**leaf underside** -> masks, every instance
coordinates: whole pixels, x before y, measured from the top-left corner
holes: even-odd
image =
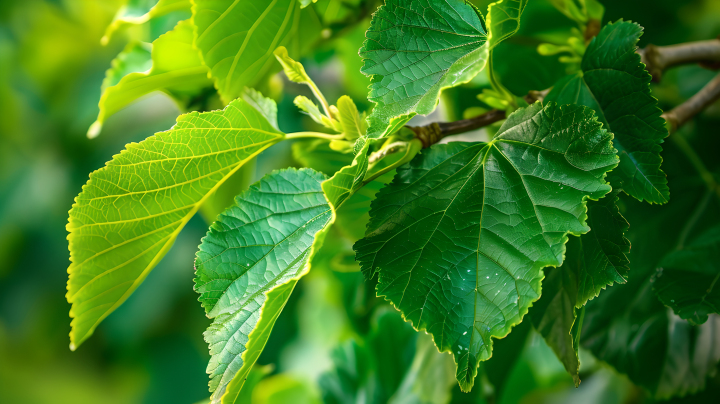
[[[283,139],[284,135],[272,127],[262,115],[242,100],[236,100],[222,111],[182,114],[172,129],[157,134],[137,144],[132,143],[104,167],[92,173],[69,213],[68,236],[71,260],[67,298],[72,305],[70,313],[72,320],[71,343],[76,347],[92,334],[98,323],[120,305],[144,279],[170,248],[178,234],[207,198],[246,162],[267,148]]]
[[[434,146],[417,157],[407,166],[400,168],[394,182],[380,191],[372,206],[366,237],[354,245],[365,276],[379,275],[377,293],[393,303],[416,328],[430,333],[440,351],[452,353],[458,366],[456,377],[466,392],[472,387],[479,363],[491,356],[492,338],[504,337],[524,316],[532,302],[539,298],[544,266],[559,266],[562,262],[568,233],[578,235],[586,232],[586,199],[599,199],[611,190],[604,180],[605,174],[618,163],[611,143],[612,135],[601,129],[591,110],[583,107],[535,104],[511,114],[491,143],[454,143]]]
[[[642,27],[632,22],[619,21],[613,24],[606,25],[588,46],[581,63],[582,72],[565,78],[556,84],[545,100],[561,103],[574,103],[587,106],[596,111],[599,120],[607,130],[614,134],[613,144],[619,152],[620,162],[617,169],[608,175],[608,180],[614,188],[620,189],[639,200],[645,200],[651,203],[666,203],[669,199],[669,191],[665,174],[660,167],[662,162],[660,145],[668,134],[657,100],[651,95],[649,85],[651,78],[636,52],[636,44],[642,33]]]
[[[364,61],[361,73],[372,77],[368,99],[377,104],[369,117],[368,137],[375,138],[385,136],[403,125],[416,114],[428,114],[436,107],[439,95],[443,88],[451,87],[468,81],[484,68],[487,57],[487,36],[475,8],[461,0],[388,0],[374,13],[370,28],[366,33],[366,40],[359,52]]]
[[[212,357],[207,369],[211,379],[210,386],[214,400],[219,401],[228,385],[243,368],[249,371],[262,350],[277,317],[284,306],[298,278],[306,273],[316,236],[331,221],[332,211],[322,191],[321,184],[326,178],[323,174],[307,169],[288,169],[271,173],[236,198],[236,203],[220,215],[200,245],[196,260],[195,290],[201,295],[199,299],[213,323],[205,333]]]
[[[100,111],[97,120],[90,129],[89,136],[93,137],[97,135],[107,118],[143,96],[155,91],[161,91],[169,95],[176,101],[182,104],[191,97],[204,89],[212,86],[212,82],[208,78],[208,69],[202,63],[197,50],[193,48],[193,27],[189,19],[178,23],[174,29],[162,35],[153,42],[151,54],[152,63],[151,68],[142,70],[137,66],[121,79],[117,79],[118,70],[114,68],[108,70],[106,79],[103,84],[103,92],[99,104]],[[133,49],[126,49],[113,63],[113,65],[122,64],[124,59],[128,58],[127,52]]]

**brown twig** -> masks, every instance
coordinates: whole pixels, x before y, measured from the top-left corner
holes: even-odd
[[[683,103],[662,115],[669,124],[669,133],[671,134],[693,117],[706,108],[714,102],[720,99],[720,73],[697,93],[689,99]]]
[[[506,118],[506,112],[503,110],[492,110],[488,112],[472,118],[451,122],[434,122],[427,125],[415,127],[408,126],[422,143],[424,148],[429,147],[447,136],[463,133],[481,128],[492,124]],[[549,93],[550,89],[540,91],[531,91],[524,97],[525,101],[531,104],[539,100],[543,100],[545,96]]]
[[[655,82],[659,82],[665,70],[674,66],[698,63],[707,68],[714,69],[720,68],[720,38],[716,39],[666,46],[656,46],[651,44],[644,48],[638,50],[642,61],[647,67],[648,72],[650,72]]]

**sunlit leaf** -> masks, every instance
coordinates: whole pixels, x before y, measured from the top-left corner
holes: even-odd
[[[166,132],[161,132],[137,144],[132,143],[104,167],[92,173],[70,212],[67,228],[71,260],[67,297],[72,306],[70,313],[72,319],[71,346],[76,347],[92,334],[98,324],[128,297],[169,250],[178,234],[203,203],[217,188],[257,154],[283,139],[284,135],[271,126],[263,116],[244,101],[236,100],[224,110],[204,113],[193,112],[178,117],[176,126]]]
[[[153,6],[151,1],[143,0],[131,0],[119,10],[112,23],[108,26],[101,41],[104,46],[109,42],[113,34],[125,26],[143,24],[154,18],[163,16],[173,12],[182,11],[190,12],[191,4],[191,0],[163,0],[155,1]]]
[[[487,23],[489,32],[488,39],[488,45],[490,49],[495,48],[498,44],[516,33],[520,27],[520,19],[528,0],[499,0],[488,7]]]
[[[484,68],[487,57],[487,37],[480,18],[475,8],[462,0],[388,0],[374,15],[360,54],[364,60],[363,73],[372,77],[368,99],[377,104],[369,117],[368,136],[372,138],[383,137],[403,125],[416,114],[429,114],[435,107],[442,89],[467,82]]]
[[[381,191],[372,205],[371,218],[365,238],[356,244],[357,257],[367,277],[379,273],[378,294],[390,300],[418,330],[426,330],[442,352],[452,352],[458,365],[456,376],[464,392],[472,388],[479,362],[491,357],[493,337],[504,337],[521,321],[532,302],[539,298],[544,267],[562,264],[568,234],[580,235],[590,230],[586,224],[586,199],[599,199],[611,190],[603,178],[617,163],[611,135],[603,130],[589,108],[536,103],[509,116],[491,143],[454,143],[433,146],[400,169],[393,182]]]
[[[716,226],[703,234],[699,235],[695,241],[666,256],[660,263],[660,272],[658,272],[653,286],[656,294],[665,305],[672,308],[677,315],[693,324],[702,324],[706,322],[710,313],[720,314],[720,286],[717,281],[720,277],[720,226]]]
[[[669,191],[665,174],[661,169],[661,144],[668,133],[656,99],[651,95],[649,84],[652,77],[644,68],[636,51],[636,44],[642,33],[642,27],[632,22],[619,21],[605,26],[589,45],[582,59],[582,71],[558,81],[545,100],[561,103],[576,103],[593,108],[606,129],[614,134],[614,146],[619,150],[620,164],[607,178],[615,189],[621,189],[635,198],[653,203],[666,203],[669,199]]]
[[[204,239],[197,253],[195,287],[208,316],[215,320],[205,333],[212,357],[208,369],[211,378],[210,387],[215,402],[219,402],[232,379],[243,380],[262,350],[277,317],[284,306],[297,280],[309,270],[308,261],[313,252],[317,234],[326,227],[334,214],[322,191],[321,184],[327,177],[309,169],[288,169],[271,173],[236,198],[236,204],[221,214]]]
[[[127,60],[132,56],[127,52],[137,54],[137,48],[126,49],[113,63],[113,67],[108,70],[106,79],[103,84],[103,92],[99,104],[100,111],[97,119],[88,132],[89,137],[97,136],[107,118],[143,96],[155,91],[165,92],[182,105],[205,88],[213,86],[207,75],[209,70],[203,65],[197,52],[192,45],[193,28],[191,21],[181,21],[173,30],[161,36],[152,43],[152,67],[146,71],[140,71],[140,66],[136,64],[128,70]],[[132,72],[117,80],[121,71]],[[117,69],[124,64],[124,68]],[[137,60],[143,59],[133,57]]]
[[[209,67],[217,89],[223,100],[227,102],[238,97],[245,86],[252,86],[267,73],[275,62],[273,52],[280,46],[285,46],[297,57],[303,49],[311,46],[322,28],[310,6],[302,10],[297,0],[280,0],[264,2],[242,1],[227,2],[211,0],[195,0],[193,7],[193,21],[196,27],[194,43],[199,50],[205,63]]]
[[[351,98],[345,95],[338,99],[337,106],[339,112],[338,117],[343,129],[346,139],[353,140],[365,136],[366,128],[365,118],[359,114],[357,107]]]

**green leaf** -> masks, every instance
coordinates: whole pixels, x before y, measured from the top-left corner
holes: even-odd
[[[618,372],[626,375],[635,384],[643,387],[654,399],[662,399],[694,393],[704,388],[707,379],[715,374],[720,358],[720,316],[711,314],[703,325],[694,326],[676,316],[658,300],[653,291],[653,284],[665,277],[657,269],[664,257],[675,249],[683,234],[687,233],[690,245],[700,241],[706,230],[720,224],[718,204],[690,164],[686,164],[677,148],[668,146],[668,161],[676,162],[673,171],[681,175],[671,176],[672,187],[678,191],[668,204],[649,206],[632,198],[623,198],[623,214],[631,224],[628,236],[633,245],[628,257],[632,265],[632,273],[627,284],[609,288],[586,304],[580,343],[597,358],[613,366]]]
[[[661,169],[661,144],[668,133],[656,99],[651,95],[649,84],[652,77],[644,68],[636,51],[636,44],[642,33],[642,27],[634,23],[620,21],[605,26],[591,42],[582,59],[582,71],[558,81],[545,100],[561,103],[576,103],[593,108],[606,129],[614,133],[614,146],[619,150],[620,164],[607,178],[615,189],[621,189],[635,198],[653,203],[666,203],[669,199],[669,191],[665,174]]]
[[[272,127],[262,115],[242,100],[235,100],[225,110],[181,115],[172,129],[152,136],[138,144],[132,143],[104,167],[92,173],[70,212],[67,228],[71,261],[67,297],[72,306],[70,313],[72,318],[71,345],[74,349],[91,335],[98,324],[128,297],[169,250],[178,234],[203,203],[225,181],[256,155],[284,138],[283,134]]]
[[[358,260],[367,276],[379,273],[377,293],[393,303],[418,330],[426,330],[442,352],[452,352],[458,366],[456,375],[462,389],[467,392],[472,387],[479,363],[491,356],[492,338],[504,337],[519,323],[533,301],[539,299],[544,267],[562,264],[568,234],[579,235],[589,230],[586,224],[586,199],[599,199],[611,190],[604,180],[605,174],[618,163],[611,143],[612,135],[602,129],[591,110],[583,107],[536,103],[509,116],[491,143],[454,143],[434,146],[400,169],[392,184],[381,190],[373,204],[366,237],[355,245]]]
[[[148,71],[152,68],[152,62],[151,55],[152,45],[144,42],[130,42],[124,49],[111,63],[111,68],[107,70],[100,90],[104,93],[107,88],[117,85],[121,79],[129,74]]]
[[[273,52],[276,58],[281,64],[286,75],[290,81],[298,83],[311,83],[312,79],[307,74],[302,64],[296,61],[289,56],[287,50],[284,46],[280,46]]]
[[[630,244],[624,235],[628,228],[628,223],[621,215],[616,205],[618,200],[617,196],[609,196],[597,201],[588,201],[588,221],[591,231],[579,237],[571,237],[567,244],[565,261],[561,267],[550,271],[543,283],[543,295],[529,313],[534,326],[553,350],[573,378],[577,387],[580,381],[578,373],[579,369],[578,349],[579,345],[579,332],[583,316],[577,321],[577,311],[582,309],[589,300],[598,296],[601,290],[616,283],[625,284],[629,271],[629,262],[625,254],[629,252]]]
[[[344,167],[340,170],[330,179],[323,183],[323,190],[334,209],[337,209],[340,205],[357,191],[361,187],[368,168],[368,153],[370,142],[360,140],[363,144],[353,160],[352,164]]]
[[[143,24],[153,19],[178,11],[190,11],[191,5],[191,0],[159,0],[151,7],[149,7],[148,1],[138,0],[131,0],[119,10],[112,22],[107,28],[100,42],[104,45],[108,44],[113,34],[122,28],[129,25],[138,25]]]
[[[277,105],[274,100],[263,96],[260,92],[252,88],[245,88],[242,94],[242,99],[249,104],[264,116],[267,120],[274,128],[279,130],[277,114]]]
[[[445,88],[452,87],[469,81],[484,68],[487,57],[487,38],[479,16],[474,7],[462,0],[388,0],[374,15],[359,55],[365,60],[361,72],[372,77],[368,99],[377,104],[368,119],[368,137],[378,138],[388,135],[409,121],[414,115],[431,113],[437,104],[440,93]]]
[[[367,129],[365,120],[359,113],[357,107],[351,98],[346,95],[344,95],[338,99],[337,104],[339,120],[343,128],[343,133],[345,134],[345,138],[349,140],[354,140],[360,137],[364,137]]]
[[[333,212],[322,191],[321,185],[326,176],[308,169],[288,169],[271,173],[236,198],[236,204],[225,211],[211,227],[199,248],[196,260],[195,290],[201,295],[199,299],[213,323],[204,334],[212,356],[208,369],[211,379],[210,385],[214,402],[220,402],[230,382],[242,383],[263,349],[272,328],[296,283],[309,269],[308,262],[323,237],[316,237],[331,221]]]
[[[520,27],[520,19],[524,9],[527,4],[528,0],[500,0],[488,6],[487,27],[488,25],[488,45],[490,49],[495,48],[498,44],[516,33]]]
[[[238,97],[245,86],[252,86],[269,71],[274,63],[273,51],[280,46],[285,46],[291,49],[291,53],[299,54],[302,49],[312,44],[321,28],[316,21],[310,21],[308,15],[313,12],[310,7],[302,10],[297,0],[276,0],[259,3],[250,1],[235,1],[195,0],[193,7],[193,21],[196,27],[194,43],[201,53],[203,61],[210,69],[210,74],[223,101],[227,102]]]
[[[119,55],[112,68],[108,70],[106,79],[103,84],[104,89],[99,104],[100,111],[97,120],[93,123],[88,132],[88,136],[92,138],[99,134],[106,119],[120,110],[143,96],[155,91],[162,91],[170,96],[184,108],[183,104],[203,89],[212,86],[212,82],[207,78],[208,70],[202,63],[197,52],[192,46],[192,23],[188,20],[181,22],[171,31],[159,37],[152,45],[152,67],[146,71],[138,71],[136,66],[127,71],[135,71],[117,80],[118,73],[124,69],[117,69],[129,58],[128,49]],[[112,83],[116,83],[108,87]]]
[[[671,308],[679,317],[697,325],[705,323],[711,313],[720,313],[720,288],[717,284],[720,274],[720,224],[698,236],[694,242],[684,246],[666,256],[660,263],[660,269],[656,276],[653,288],[659,299],[667,306]]]

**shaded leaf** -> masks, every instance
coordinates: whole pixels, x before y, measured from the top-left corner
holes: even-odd
[[[642,33],[642,27],[632,22],[619,21],[605,26],[589,45],[583,57],[581,65],[582,71],[558,81],[545,100],[561,103],[576,103],[593,108],[606,129],[614,134],[614,146],[619,150],[620,164],[607,178],[615,189],[621,189],[635,198],[653,203],[666,203],[669,199],[669,191],[665,174],[661,169],[661,144],[668,133],[656,99],[651,95],[649,84],[652,77],[644,68],[636,51],[636,44]]]
[[[693,324],[702,324],[706,322],[710,313],[720,314],[720,285],[716,285],[720,277],[720,226],[716,226],[703,234],[699,235],[694,242],[684,246],[666,256],[660,263],[660,269],[656,276],[653,288],[659,299],[679,316]]]
[[[364,61],[362,73],[371,77],[369,100],[377,104],[368,118],[368,137],[375,138],[386,136],[405,124],[413,115],[430,113],[435,107],[442,89],[467,82],[484,68],[487,57],[486,34],[475,8],[462,0],[389,0],[375,12],[360,54]]]
[[[236,100],[224,110],[202,113],[193,112],[178,117],[176,126],[166,132],[161,132],[137,144],[132,143],[104,167],[92,173],[69,213],[68,236],[71,261],[67,297],[72,306],[70,313],[72,318],[71,346],[76,347],[92,334],[98,323],[119,306],[136,288],[169,250],[178,234],[203,203],[217,188],[257,154],[283,139],[284,135],[273,128],[262,115],[242,100]]]
[[[214,402],[219,402],[230,382],[242,383],[263,349],[274,323],[284,306],[298,279],[309,270],[308,262],[315,249],[316,237],[331,221],[333,213],[322,191],[321,184],[326,176],[308,169],[289,169],[271,173],[236,198],[236,204],[225,211],[211,227],[197,253],[195,287],[208,316],[215,320],[205,333],[212,357],[207,369],[211,377],[210,387]]]
[[[434,146],[400,169],[394,181],[380,192],[373,203],[366,237],[354,246],[365,275],[370,277],[379,272],[377,293],[391,301],[418,330],[426,330],[442,352],[452,352],[458,367],[456,376],[464,392],[471,389],[480,361],[491,357],[492,337],[504,337],[519,323],[533,301],[539,298],[543,267],[561,265],[568,233],[578,235],[589,231],[586,222],[586,198],[599,199],[611,190],[604,180],[604,175],[618,163],[611,142],[612,135],[601,129],[591,110],[581,107],[535,104],[511,114],[491,143],[454,143]]]
[[[117,80],[119,70],[115,67],[122,64],[122,60],[128,58],[127,49],[114,62],[103,84],[104,89],[99,104],[100,111],[96,121],[92,125],[88,132],[88,137],[94,137],[99,134],[106,119],[120,110],[143,96],[155,91],[162,91],[170,96],[184,108],[183,104],[207,87],[212,86],[212,82],[207,77],[208,71],[201,61],[197,51],[193,48],[192,41],[193,30],[191,21],[187,20],[179,22],[173,30],[161,36],[153,42],[151,51],[152,67],[146,71],[138,71],[139,67],[127,70],[132,72]]]
[[[568,372],[574,377],[576,387],[579,383],[579,362],[578,355],[580,327],[582,323],[582,315],[578,320],[578,313],[590,299],[597,297],[601,290],[616,283],[625,284],[629,271],[629,262],[625,254],[629,252],[630,244],[624,235],[628,228],[627,222],[620,213],[616,205],[618,200],[617,196],[608,196],[597,201],[591,201],[587,203],[588,215],[587,221],[591,231],[579,237],[571,237],[566,246],[566,258],[561,268],[551,269],[543,282],[543,295],[530,312],[531,319],[535,327],[555,353]]]

